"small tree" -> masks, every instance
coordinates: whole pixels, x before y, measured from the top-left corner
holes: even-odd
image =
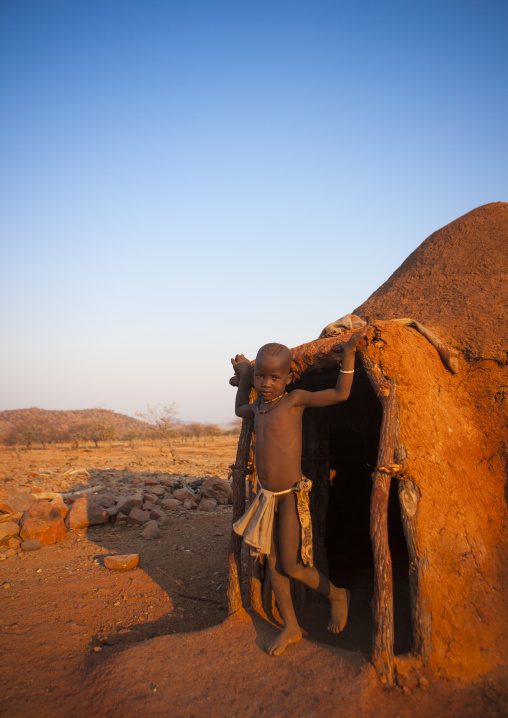
[[[105,425],[99,422],[98,423],[90,424],[88,430],[88,438],[94,442],[97,449],[99,446],[99,441],[110,440],[116,438],[116,428],[112,425]]]
[[[229,423],[229,424],[232,428],[228,431],[227,430],[227,435],[236,435],[240,434],[241,429],[242,425],[242,419],[240,418],[236,418],[236,419]]]
[[[205,424],[203,428],[203,432],[205,437],[210,438],[213,440],[218,436],[222,435],[224,432],[220,428],[220,427],[215,424]]]
[[[5,438],[4,442],[11,445],[20,444],[24,444],[28,450],[31,448],[33,443],[37,442],[41,444],[44,450],[47,444],[51,439],[50,431],[47,425],[43,423],[25,422],[26,423],[18,424],[11,429]]]
[[[140,438],[140,436],[139,432],[134,429],[130,429],[124,433],[121,437],[122,442],[123,441],[127,441],[131,442],[136,440]]]
[[[164,406],[161,410],[157,405],[153,406],[147,403],[147,408],[145,412],[136,412],[136,415],[153,427],[155,437],[161,441],[161,446],[165,441],[171,448],[171,439],[173,435],[176,422],[176,417],[178,413],[178,408],[176,403]]]
[[[15,445],[24,444],[29,450],[34,440],[34,433],[33,426],[27,422],[22,424],[17,424],[10,429],[4,440],[7,445]]]

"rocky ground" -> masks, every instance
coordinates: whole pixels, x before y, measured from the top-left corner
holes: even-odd
[[[26,509],[9,512],[0,507],[0,528],[10,521],[20,529],[0,544],[0,715],[11,716],[169,716],[321,716],[340,712],[341,716],[508,716],[505,673],[495,672],[475,684],[439,680],[420,669],[421,680],[384,692],[364,653],[343,650],[316,630],[278,659],[267,656],[262,647],[278,628],[247,612],[226,621],[227,549],[231,524],[231,508],[225,491],[212,488],[227,479],[228,465],[234,460],[235,438],[226,437],[172,448],[151,444],[105,446],[98,449],[61,447],[27,451],[0,449],[2,495],[31,494],[31,506],[53,506],[48,515],[36,511],[35,531],[48,518],[60,525],[57,542],[46,545],[43,530],[36,537],[28,535]],[[132,571],[109,570],[105,564],[123,555],[139,555],[139,565]],[[205,482],[212,486],[206,504],[200,507]],[[84,516],[102,522],[81,527]]]

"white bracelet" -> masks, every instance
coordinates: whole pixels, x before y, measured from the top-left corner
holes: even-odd
[[[340,369],[340,373],[348,374],[353,373],[354,373],[355,370],[351,370],[347,371],[347,370]]]

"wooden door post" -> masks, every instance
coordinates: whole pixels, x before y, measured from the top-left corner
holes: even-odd
[[[245,511],[245,480],[247,472],[254,420],[244,418],[239,439],[235,464],[231,466],[231,470],[233,482],[233,523],[239,519]],[[228,560],[228,614],[231,615],[243,607],[241,592],[242,576],[241,548],[243,539],[231,529]]]

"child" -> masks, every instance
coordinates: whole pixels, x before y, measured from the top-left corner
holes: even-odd
[[[286,346],[275,343],[264,345],[257,354],[254,369],[254,385],[258,398],[249,405],[250,383],[250,362],[242,355],[237,355],[232,363],[239,382],[235,406],[236,415],[243,418],[254,418],[256,439],[255,458],[260,490],[248,511],[234,526],[235,531],[260,553],[267,554],[272,585],[279,610],[284,623],[284,629],[274,642],[267,646],[268,654],[279,656],[289,644],[299,641],[302,635],[295,615],[291,597],[289,577],[298,579],[328,598],[331,606],[331,618],[327,628],[334,633],[341,632],[346,624],[350,594],[347,589],[335,587],[312,563],[311,547],[303,552],[301,537],[309,520],[305,513],[311,482],[302,478],[301,467],[302,437],[302,415],[306,407],[324,407],[344,401],[349,397],[353,378],[356,347],[365,334],[365,329],[352,335],[344,350],[341,369],[335,388],[312,392],[299,389],[287,393],[286,388],[293,380],[291,369],[292,354]],[[278,527],[274,525],[275,513],[278,513]]]

